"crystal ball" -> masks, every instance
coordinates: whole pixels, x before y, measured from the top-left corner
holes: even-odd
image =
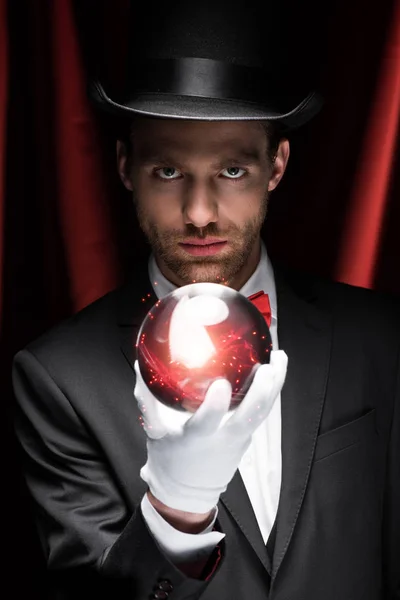
[[[220,378],[227,378],[232,388],[231,411],[238,406],[247,392],[259,364],[269,363],[272,344],[269,329],[263,315],[244,295],[222,284],[208,283],[195,283],[178,288],[157,302],[147,314],[140,328],[136,342],[137,359],[144,382],[155,397],[164,404],[177,410],[195,412],[202,402],[211,383]]]

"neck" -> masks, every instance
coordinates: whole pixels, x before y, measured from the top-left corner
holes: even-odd
[[[229,284],[230,287],[238,291],[243,287],[256,270],[260,260],[261,252],[261,244],[259,239],[258,242],[254,245],[251,253],[246,262],[242,270],[233,278]]]

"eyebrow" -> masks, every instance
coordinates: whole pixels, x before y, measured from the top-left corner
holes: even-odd
[[[245,166],[257,165],[261,163],[259,151],[255,150],[246,150],[242,149],[232,153],[231,149],[229,154],[224,154],[222,151],[220,157],[211,164],[212,168],[219,168],[227,164],[239,164]],[[162,150],[158,151],[145,150],[140,152],[138,158],[140,163],[144,165],[152,164],[156,163],[173,164],[178,167],[182,167],[182,162],[179,158],[169,151],[163,152]]]

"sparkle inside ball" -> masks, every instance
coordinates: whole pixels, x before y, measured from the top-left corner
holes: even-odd
[[[209,283],[196,283],[179,288],[157,302],[148,313],[142,324],[136,341],[137,359],[145,383],[157,399],[166,405],[180,410],[194,412],[202,402],[211,383],[220,378],[228,379],[232,387],[232,397],[230,409],[234,409],[241,402],[251,383],[258,364],[268,363],[272,346],[269,330],[262,314],[245,296],[224,285]]]

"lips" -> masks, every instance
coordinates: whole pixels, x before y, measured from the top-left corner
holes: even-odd
[[[214,238],[207,238],[205,239],[193,239],[180,243],[179,246],[189,254],[196,256],[200,256],[213,255],[219,253],[227,244],[227,240],[221,240]]]

